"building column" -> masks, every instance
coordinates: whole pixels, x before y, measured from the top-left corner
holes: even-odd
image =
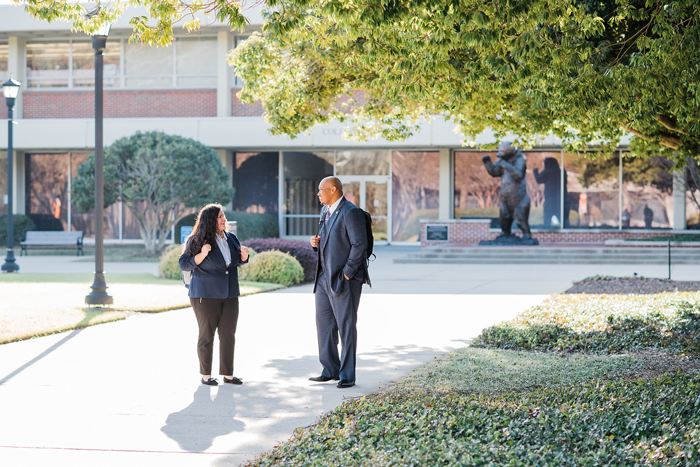
[[[231,117],[231,103],[232,73],[227,59],[229,51],[233,48],[233,35],[229,32],[225,31],[217,32],[217,117],[222,118]]]
[[[9,42],[8,71],[12,74],[14,79],[21,82],[22,86],[14,107],[14,118],[19,120],[23,118],[23,91],[27,90],[26,75],[26,39],[15,36],[10,36],[8,42]]]
[[[453,207],[453,179],[451,153],[449,148],[441,148],[439,152],[439,219],[452,219],[454,210]]]
[[[686,185],[685,174],[682,170],[677,172],[673,172],[673,230],[686,230]]]

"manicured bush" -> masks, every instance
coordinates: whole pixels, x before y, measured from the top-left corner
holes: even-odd
[[[166,279],[171,279],[178,280],[182,278],[182,272],[179,266],[179,259],[182,253],[182,245],[170,245],[160,257],[159,276]]]
[[[229,221],[236,221],[237,225],[237,237],[242,241],[252,238],[269,237],[278,237],[278,225],[277,218],[270,214],[262,214],[237,211],[225,211],[226,216]],[[195,213],[183,217],[176,222],[175,227],[175,241],[179,243],[181,238],[181,228],[184,226],[194,226],[197,214]]]
[[[35,225],[31,219],[27,216],[19,214],[13,214],[13,233],[14,243],[17,244],[23,239],[27,231],[34,230]],[[3,247],[7,245],[7,215],[3,213],[0,217],[0,243]]]
[[[304,278],[304,272],[299,262],[289,254],[278,251],[265,251],[255,255],[249,261],[249,263],[240,268],[239,273],[240,280],[281,284],[287,286],[297,284],[302,282]]]
[[[550,351],[570,351],[608,353],[646,349],[655,349],[696,355],[700,355],[700,293],[664,293],[652,295],[564,295],[553,297],[519,315],[513,320],[485,329],[472,345],[477,347]]]
[[[313,281],[315,276],[317,265],[317,255],[308,241],[294,240],[289,240],[277,238],[253,238],[243,242],[244,245],[252,248],[259,252],[276,250],[288,253],[299,261],[304,271],[304,281]]]

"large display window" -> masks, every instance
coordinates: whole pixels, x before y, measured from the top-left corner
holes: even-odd
[[[420,219],[437,219],[439,215],[439,151],[394,151],[392,157],[392,241],[420,241]]]

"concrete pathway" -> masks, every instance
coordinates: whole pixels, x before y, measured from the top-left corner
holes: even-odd
[[[375,288],[364,290],[359,315],[358,385],[343,391],[330,384],[310,383],[307,378],[320,373],[317,357],[312,291],[309,285],[243,298],[237,336],[235,374],[245,380],[244,386],[222,385],[214,388],[200,385],[195,347],[197,328],[191,308],[153,315],[137,315],[126,320],[42,338],[0,346],[0,465],[105,466],[131,465],[206,466],[238,465],[288,439],[296,428],[313,424],[320,415],[350,398],[376,393],[421,365],[446,352],[463,346],[486,326],[508,319],[553,293],[564,291],[572,282],[594,274],[665,276],[663,266],[612,266],[396,265],[391,261],[416,247],[377,247],[377,259],[369,268]],[[22,257],[22,272],[34,272],[34,267],[49,272],[92,272],[92,265],[65,257]],[[142,263],[106,263],[106,272],[144,272]],[[698,266],[676,266],[676,279],[700,277]]]

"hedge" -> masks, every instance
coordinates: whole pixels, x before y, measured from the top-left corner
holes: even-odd
[[[251,213],[239,211],[224,211],[228,221],[237,221],[237,237],[242,241],[252,238],[269,237],[278,237],[278,221],[276,217],[270,214],[265,214]],[[175,225],[175,241],[180,244],[181,234],[181,228],[184,226],[194,226],[197,214],[193,213],[179,219]]]
[[[159,276],[166,279],[171,279],[178,280],[182,278],[182,272],[179,266],[179,259],[182,253],[182,245],[169,245],[160,256]]]
[[[244,241],[244,245],[254,249],[257,252],[276,250],[288,253],[299,261],[304,271],[304,281],[314,281],[317,265],[317,255],[308,241],[294,240],[289,240],[277,238],[254,238]]]
[[[27,216],[20,214],[13,214],[13,233],[14,243],[17,244],[24,238],[27,231],[34,230],[35,226],[33,221]],[[7,215],[3,213],[0,217],[0,245],[7,245]]]

